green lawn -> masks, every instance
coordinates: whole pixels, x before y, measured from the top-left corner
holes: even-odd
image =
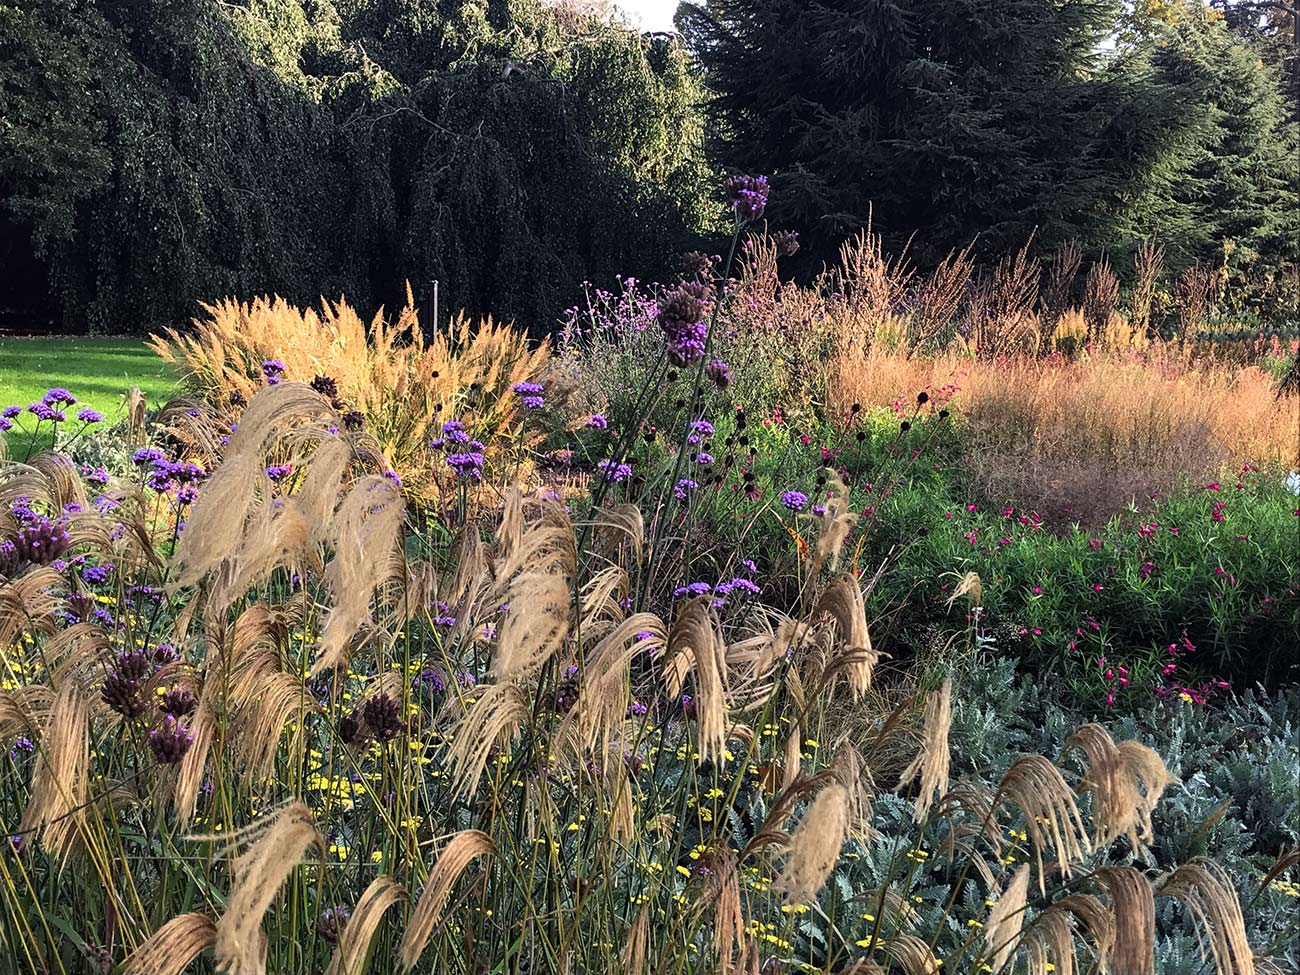
[[[49,387],[64,387],[77,397],[78,405],[69,414],[84,405],[96,408],[109,423],[121,418],[124,408],[124,395],[137,384],[151,406],[161,405],[177,391],[172,369],[154,354],[141,339],[76,338],[0,338],[0,408],[13,404],[23,407],[41,398]]]

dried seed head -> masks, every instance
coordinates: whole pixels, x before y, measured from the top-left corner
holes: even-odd
[[[148,711],[144,683],[155,668],[151,655],[144,651],[128,651],[117,655],[108,669],[101,693],[102,700],[113,710],[128,720],[134,720],[144,715]]]
[[[157,762],[164,765],[173,765],[181,762],[194,741],[194,734],[172,714],[167,714],[159,727],[149,731],[149,746]]]
[[[806,812],[790,843],[789,856],[778,882],[789,903],[807,903],[815,898],[838,861],[848,828],[849,808],[849,792],[842,784],[834,783],[823,788]]]
[[[951,680],[946,678],[940,689],[927,696],[922,742],[915,758],[901,775],[899,788],[919,777],[920,789],[914,805],[914,818],[918,823],[923,819],[933,800],[947,792],[950,761],[948,738],[951,716]]]
[[[401,715],[399,702],[386,693],[381,693],[367,699],[362,710],[365,724],[376,739],[381,742],[395,738],[405,730],[405,724]]]

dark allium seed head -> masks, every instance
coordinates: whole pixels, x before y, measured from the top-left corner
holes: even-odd
[[[247,402],[246,398],[242,392],[238,390],[232,390],[229,395],[228,400],[230,405],[236,407],[241,407],[245,406]]]
[[[355,712],[340,718],[338,724],[338,735],[345,744],[356,746],[364,740],[362,725]]]
[[[330,944],[336,944],[343,928],[346,924],[350,917],[350,913],[347,909],[339,907],[332,907],[326,909],[319,915],[316,926],[318,933],[324,941]]]
[[[179,719],[191,715],[198,707],[198,700],[189,688],[173,687],[162,695],[159,701],[159,709],[162,713],[170,715]]]
[[[363,716],[366,724],[375,737],[382,742],[396,737],[405,729],[400,712],[400,703],[384,692],[367,700],[363,708]]]
[[[825,476],[818,476],[815,483],[819,487],[824,487],[827,480]]]
[[[940,410],[938,415],[941,420],[947,419],[951,413],[946,409]]]
[[[328,399],[333,399],[337,397],[338,393],[338,389],[337,382],[330,376],[321,374],[317,374],[310,383],[311,388]]]
[[[164,715],[162,724],[149,733],[149,746],[159,764],[177,764],[183,759],[193,742],[193,733],[173,715]]]
[[[910,421],[905,420],[900,424],[900,428],[902,432],[906,432],[910,430],[912,425]]]
[[[668,381],[676,381],[679,377],[679,372],[675,369],[670,369],[667,374]]]
[[[860,412],[862,408],[860,403],[854,402],[851,407],[851,413],[855,414]]]
[[[682,398],[678,398],[675,403],[676,408],[683,408],[686,404],[686,400]]]
[[[737,442],[742,446],[748,446],[750,441],[747,435],[742,434],[739,437]]]
[[[860,431],[856,434],[855,439],[860,443],[866,440],[866,436],[865,432]]]
[[[142,716],[147,711],[143,683],[154,670],[151,655],[144,651],[134,651],[118,654],[108,668],[100,697],[113,710],[128,720],[133,720]]]
[[[918,393],[917,400],[918,405],[923,405],[929,401],[929,396],[927,392],[923,391]]]
[[[359,411],[354,409],[348,411],[343,414],[342,418],[345,428],[352,430],[360,430],[364,424],[364,415]]]

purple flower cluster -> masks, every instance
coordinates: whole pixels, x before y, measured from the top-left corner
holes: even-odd
[[[446,452],[446,461],[460,479],[478,481],[482,479],[482,470],[485,462],[484,453],[484,445],[479,441],[470,438],[462,421],[452,420],[444,423],[441,432],[441,436],[431,442],[431,448]]]
[[[714,358],[706,365],[706,376],[720,389],[725,389],[730,386],[732,379],[728,365],[724,360]]]
[[[686,501],[689,497],[691,492],[699,488],[698,482],[688,478],[682,478],[677,483],[674,489],[674,496],[679,500]]]
[[[704,320],[710,294],[708,286],[698,281],[686,281],[666,294],[660,305],[657,317],[660,325],[664,332],[670,359],[675,365],[684,366],[697,361],[704,355],[708,329]]]
[[[543,394],[544,389],[541,384],[530,382],[519,382],[512,385],[511,390],[520,396],[525,407],[535,410],[544,408],[545,402]]]
[[[168,714],[163,717],[161,726],[150,731],[149,738],[150,748],[159,764],[169,765],[181,762],[194,741],[194,734],[173,715]]]
[[[159,448],[150,447],[136,451],[132,460],[139,468],[150,468],[144,482],[154,491],[163,492],[178,488],[178,499],[187,502],[193,501],[197,493],[195,485],[208,477],[208,472],[193,462],[171,462]]]
[[[261,363],[261,367],[265,381],[268,385],[272,385],[280,383],[286,370],[285,364],[281,360],[275,359],[266,359]]]
[[[589,429],[608,430],[608,419],[602,414],[594,414],[589,417],[584,425]]]
[[[85,407],[77,413],[77,419],[88,425],[92,425],[102,422],[103,418],[102,414],[90,407]]]
[[[65,518],[52,519],[21,502],[11,506],[11,512],[18,524],[15,536],[0,543],[0,572],[11,575],[28,565],[51,565],[72,545]]]
[[[265,473],[272,482],[279,482],[289,475],[293,470],[292,465],[273,465],[265,467]]]
[[[771,234],[778,253],[782,256],[790,256],[796,253],[800,247],[797,231],[782,230]]]
[[[780,504],[791,512],[800,512],[808,505],[808,498],[804,493],[793,490],[789,490],[782,493],[780,497]]]
[[[727,178],[724,185],[728,201],[739,218],[746,222],[758,220],[764,212],[768,198],[768,179],[763,176],[755,177],[738,175]]]
[[[632,469],[630,465],[612,460],[602,460],[596,465],[603,474],[603,481],[619,483],[627,480],[632,474]]]

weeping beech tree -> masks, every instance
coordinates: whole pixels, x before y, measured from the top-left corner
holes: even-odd
[[[117,0],[19,1],[0,7],[0,227],[28,245],[48,270],[48,287],[70,326],[132,331],[188,319],[200,299],[274,291],[301,303],[341,291],[360,304],[401,301],[407,278],[421,289],[438,279],[446,308],[464,308],[545,328],[584,279],[600,280],[620,271],[654,275],[692,242],[709,218],[697,89],[680,43],[646,37],[594,16],[530,0]]]

